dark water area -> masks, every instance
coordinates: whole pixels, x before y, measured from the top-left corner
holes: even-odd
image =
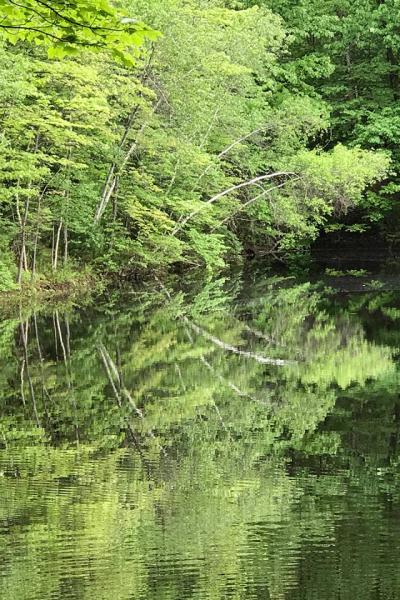
[[[354,256],[332,265],[320,256],[306,275],[299,266],[294,275],[274,274],[257,265],[245,273],[203,284],[152,286],[113,295],[92,307],[43,312],[0,322],[0,597],[9,600],[223,600],[355,600],[400,599],[400,418],[399,373],[400,275],[395,263],[369,260],[369,268],[354,264]]]

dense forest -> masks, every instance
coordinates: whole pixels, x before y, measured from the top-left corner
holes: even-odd
[[[258,0],[120,0],[112,6],[105,0],[75,1],[1,0],[0,44],[0,183],[0,292],[49,280],[64,281],[83,273],[126,274],[161,273],[171,269],[200,268],[211,274],[254,253],[283,260],[310,247],[322,232],[345,230],[361,235],[371,229],[395,243],[397,235],[400,116],[398,100],[400,95],[398,5],[395,0],[326,1]]]

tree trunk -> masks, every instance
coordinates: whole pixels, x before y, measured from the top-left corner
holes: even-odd
[[[146,121],[137,132],[135,139],[127,149],[124,157],[120,165],[113,163],[110,167],[103,189],[101,197],[94,216],[94,223],[96,224],[100,221],[109,202],[114,193],[117,186],[119,176],[123,171],[128,163],[133,153],[137,147],[139,138],[147,127],[149,123]],[[128,137],[130,131],[132,127],[134,118],[137,112],[137,107],[135,107],[129,118],[118,146],[120,150],[122,150]],[[161,102],[160,98],[153,108],[152,114],[154,114]]]
[[[53,272],[57,272],[58,263],[58,259],[60,240],[63,223],[63,220],[61,219],[58,227],[56,236],[55,241],[54,251],[53,266]]]
[[[17,277],[17,281],[18,285],[21,285],[22,279],[22,274],[24,270],[26,271],[28,267],[27,263],[26,242],[26,227],[29,211],[29,206],[30,202],[28,197],[25,202],[24,215],[22,221],[21,240],[21,244],[19,264]]]
[[[64,226],[64,266],[65,268],[68,262],[68,248],[69,244],[68,233],[68,228],[66,224]]]

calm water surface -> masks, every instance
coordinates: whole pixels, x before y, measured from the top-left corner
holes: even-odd
[[[398,365],[400,341],[400,296],[397,278],[355,273],[340,278],[335,273],[314,282],[253,273],[243,278],[216,281],[184,292],[156,287],[113,297],[93,308],[35,314],[0,322],[0,598],[7,600],[242,600],[369,600],[400,599],[400,381]]]

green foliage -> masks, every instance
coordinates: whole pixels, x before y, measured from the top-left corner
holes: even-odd
[[[339,277],[345,276],[358,277],[364,277],[368,275],[368,271],[364,269],[349,269],[344,271],[331,268],[327,268],[326,270],[325,268],[325,273],[330,276]]]
[[[40,0],[25,0],[22,4],[7,0],[0,0],[0,9],[2,19],[0,25],[0,35],[2,39],[13,44],[24,41],[47,46],[48,58],[57,59],[76,54],[83,49],[98,50],[109,49],[114,57],[121,60],[128,65],[134,65],[135,49],[140,48],[147,38],[153,40],[159,37],[157,33],[126,12],[117,11],[108,0],[87,0],[83,3],[76,0],[66,2],[62,0],[47,2]]]
[[[320,153],[316,151],[299,153],[295,159],[294,170],[304,173],[305,185],[307,189],[306,193],[309,198],[317,197],[327,202],[337,214],[345,213],[358,204],[366,187],[382,179],[388,171],[390,162],[389,157],[382,153],[375,153],[357,148],[349,149],[337,144],[331,152]]]
[[[398,195],[399,147],[400,137],[398,104],[400,89],[398,67],[400,48],[400,41],[398,33],[398,7],[396,2],[390,1],[363,0],[353,3],[344,0],[324,2],[317,0],[288,1],[274,0],[265,4],[283,17],[286,26],[292,33],[291,57],[289,71],[294,82],[299,86],[296,77],[303,76],[303,86],[330,105],[331,125],[328,131],[320,137],[325,147],[340,143],[375,151],[381,148],[391,155],[392,169],[383,184],[374,186],[373,190],[360,199],[358,215],[366,226],[380,224],[383,229],[392,232],[398,229]],[[304,65],[310,66],[306,71]]]
[[[2,253],[0,256],[0,292],[9,291],[17,287],[15,282],[16,274],[16,268],[14,262],[14,258],[11,252],[4,248],[5,245],[3,241],[3,245],[0,245],[3,249]]]
[[[0,213],[3,287],[56,273],[60,268],[78,270],[90,264],[103,273],[161,273],[178,267],[197,267],[213,274],[242,259],[246,252],[289,258],[292,253],[307,249],[323,228],[336,227],[338,218],[353,209],[370,212],[370,223],[379,220],[391,202],[388,194],[384,202],[376,187],[389,173],[390,158],[387,153],[336,144],[332,149],[320,148],[318,143],[330,129],[329,107],[310,86],[309,78],[330,75],[327,63],[314,57],[298,66],[290,55],[294,43],[283,27],[282,20],[265,7],[232,6],[222,0],[206,0],[200,4],[179,0],[121,3],[115,10],[105,3],[44,3],[33,0],[22,7],[4,0],[3,4],[9,6],[1,30],[7,41],[0,49],[0,66],[4,75],[0,83],[0,121],[2,136],[0,143]],[[133,69],[115,60],[154,35],[142,22],[148,23],[164,33],[153,46],[144,45]],[[27,24],[44,32],[9,29],[8,24],[28,15]],[[51,61],[42,47],[51,35],[62,36],[50,43]],[[63,31],[74,28],[75,41],[65,41]],[[121,15],[133,13],[140,20],[127,23]],[[359,231],[368,225],[354,222],[346,227]],[[97,53],[78,52],[86,47],[97,49]]]

